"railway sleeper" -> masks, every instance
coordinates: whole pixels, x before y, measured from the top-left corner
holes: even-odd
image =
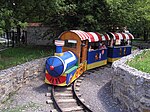
[[[72,97],[73,95],[74,94],[68,93],[55,93],[55,97]],[[78,94],[78,96],[81,96],[81,94]]]
[[[82,80],[85,78],[83,77],[78,78],[81,80]]]
[[[51,93],[46,93],[45,96],[47,97],[51,97]]]
[[[81,83],[83,80],[79,79],[76,81]]]
[[[76,103],[78,101],[74,99],[59,99],[58,98],[57,103]],[[84,102],[84,99],[79,99],[83,102]]]
[[[80,86],[82,84],[80,83],[76,83],[75,86]]]
[[[71,91],[72,89],[72,87],[68,87],[64,88],[57,88],[56,87],[55,92],[62,92]]]
[[[52,104],[54,102],[51,100],[46,100],[47,105],[48,104]]]
[[[62,108],[63,112],[68,112],[77,111],[84,110],[83,107],[79,106],[73,106],[75,107]]]
[[[80,88],[77,88],[76,86],[75,91],[80,91]]]

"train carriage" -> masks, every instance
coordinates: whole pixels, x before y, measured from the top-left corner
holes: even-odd
[[[103,42],[107,43],[108,40],[110,40],[108,34],[104,35],[102,35],[98,33],[90,32],[86,32],[79,30],[72,30],[64,32],[59,36],[59,40],[56,40],[55,43],[56,47],[56,51],[55,56],[53,56],[49,57],[46,61],[46,69],[45,82],[49,84],[60,86],[65,86],[70,84],[84,72],[84,71],[97,67],[107,64],[107,47],[103,48],[104,47],[100,48],[101,46],[101,42]],[[94,47],[92,50],[90,48],[91,46]]]
[[[108,35],[109,35],[111,39],[110,43],[108,47],[108,62],[113,62],[119,59],[124,56],[128,56],[127,55],[131,54],[131,50],[132,46],[131,47],[132,39],[134,39],[133,35],[130,33],[108,33]]]

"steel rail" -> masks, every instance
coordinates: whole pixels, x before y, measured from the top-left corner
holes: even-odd
[[[54,91],[55,87],[53,86],[51,90],[51,96],[55,109],[59,112],[63,112],[59,105],[58,104],[55,98],[55,97],[54,93],[55,95]]]
[[[86,106],[80,99],[77,94],[75,90],[75,84],[77,80],[75,81],[74,82],[72,86],[72,89],[73,95],[77,101],[85,110],[89,112],[94,112]]]

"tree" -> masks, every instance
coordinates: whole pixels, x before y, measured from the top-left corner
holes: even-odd
[[[150,11],[149,13],[150,7],[150,1],[148,0],[142,0],[144,1],[138,0],[107,0],[107,2],[109,5],[111,9],[111,20],[112,24],[116,25],[120,27],[124,26],[128,26],[133,33],[138,35],[140,34],[142,36],[141,34],[145,35],[144,38],[146,40],[148,39],[148,35],[150,24]]]
[[[7,31],[11,29],[11,27],[12,27],[16,26],[14,24],[14,19],[12,17],[12,12],[13,14],[12,10],[5,9],[1,9],[0,14],[0,33],[4,33],[2,32]]]
[[[60,34],[60,32],[65,31],[63,30],[78,29],[88,31],[96,31],[100,32],[115,31],[117,27],[121,29],[123,28],[121,27],[128,26],[129,29],[136,34],[138,33],[143,34],[144,37],[147,38],[149,34],[150,24],[149,26],[150,20],[150,1],[148,0],[142,0],[144,1],[138,0],[87,0],[81,0],[83,1],[75,0],[20,0],[10,0],[4,1],[6,0],[1,0],[0,5],[1,10],[4,9],[10,12],[10,14],[8,17],[9,21],[10,21],[16,25],[21,24],[25,22],[41,22],[44,24],[49,25],[51,29],[49,31],[55,35]],[[1,16],[2,20],[1,18],[2,25],[4,24],[6,20]],[[4,12],[1,12],[1,15],[5,15]],[[14,25],[7,24],[11,26],[8,27],[12,27]],[[143,25],[143,27],[139,26]],[[3,29],[3,27],[0,28]]]

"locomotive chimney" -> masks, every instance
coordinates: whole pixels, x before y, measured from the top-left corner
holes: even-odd
[[[62,50],[62,46],[64,46],[64,41],[60,40],[55,40],[56,50],[55,56],[62,56],[63,54]]]

